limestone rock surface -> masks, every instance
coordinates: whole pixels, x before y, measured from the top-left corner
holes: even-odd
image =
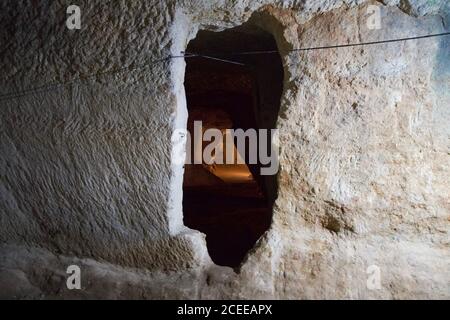
[[[381,2],[357,0],[270,0],[81,1],[82,30],[69,30],[65,27],[66,9],[70,1],[23,2],[8,0],[0,2],[1,76],[0,91],[0,298],[91,298],[136,299],[169,298],[384,299],[450,299],[450,36],[376,45],[294,52],[290,49],[400,38],[450,31],[450,6],[447,0],[388,0]],[[200,29],[220,31],[241,24],[251,18],[260,26],[274,35],[283,61],[285,75],[281,109],[277,123],[280,134],[280,162],[278,194],[271,227],[247,257],[238,272],[211,263],[202,233],[184,227],[181,200],[183,168],[173,162],[173,153],[184,145],[172,135],[175,129],[185,127],[187,117],[183,83],[185,62],[182,58],[165,59],[168,55],[177,56]],[[66,268],[74,263],[82,269],[82,290],[68,290]],[[381,29],[368,29],[368,5],[378,5],[381,11]],[[375,288],[367,286],[374,269],[379,272],[380,285]]]

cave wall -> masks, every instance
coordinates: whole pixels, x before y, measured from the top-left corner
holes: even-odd
[[[0,138],[0,285],[1,297],[197,298],[450,298],[449,274],[450,152],[449,37],[380,45],[305,52],[287,52],[293,48],[411,36],[449,31],[449,8],[445,1],[386,1],[382,8],[382,30],[370,30],[366,27],[367,5],[364,1],[240,1],[234,2],[185,0],[181,1],[78,1],[82,11],[82,30],[65,29],[67,1],[1,1],[0,36],[2,40]],[[277,125],[280,130],[279,196],[275,204],[272,226],[249,255],[238,273],[213,265],[207,253],[203,235],[182,225],[182,165],[173,160],[184,146],[175,129],[185,127],[187,118],[183,84],[185,62],[180,58],[165,60],[168,55],[178,56],[199,29],[220,30],[241,24],[253,15],[263,28],[275,35],[285,68],[284,91]],[[81,265],[83,290],[68,291],[65,287],[66,269],[69,264]],[[379,266],[382,286],[376,290],[367,289],[368,267]],[[16,97],[7,93],[45,86],[50,83],[65,83],[45,90],[33,90]]]

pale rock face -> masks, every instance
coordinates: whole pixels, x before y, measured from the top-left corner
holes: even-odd
[[[217,1],[186,0],[182,1],[126,2],[110,7],[97,0],[82,3],[83,25],[81,32],[65,30],[65,6],[50,1],[26,8],[12,0],[1,2],[2,76],[1,94],[82,77],[70,84],[1,101],[0,140],[0,297],[5,298],[328,298],[450,298],[450,252],[449,248],[450,188],[450,37],[378,45],[303,52],[288,52],[294,48],[390,39],[448,31],[450,23],[448,1],[385,1],[381,6],[382,30],[367,29],[367,1]],[[221,30],[243,23],[253,15],[257,24],[274,35],[281,53],[285,70],[284,89],[278,123],[281,149],[278,198],[275,205],[272,226],[246,258],[238,273],[211,263],[202,233],[183,227],[181,200],[182,167],[173,162],[173,153],[184,145],[171,132],[186,125],[187,114],[183,83],[185,62],[179,58],[128,71],[138,66],[183,51],[198,29]],[[66,290],[66,268],[73,263],[82,269],[82,290]],[[379,276],[380,286],[370,286],[374,274]],[[130,67],[121,73],[107,73],[123,67]]]

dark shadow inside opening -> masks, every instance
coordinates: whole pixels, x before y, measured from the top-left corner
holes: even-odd
[[[200,31],[195,39],[189,43],[186,53],[199,53],[216,58],[235,61],[245,66],[203,57],[186,58],[185,86],[189,115],[187,127],[192,136],[194,121],[202,121],[203,130],[214,128],[221,130],[230,129],[275,129],[282,91],[283,71],[281,60],[278,53],[240,55],[235,53],[247,51],[277,50],[276,42],[271,34],[250,23],[220,32]],[[261,163],[249,164],[248,148],[247,153],[242,156],[247,164],[186,164],[183,185],[183,201],[184,225],[205,233],[208,251],[213,261],[219,265],[238,267],[263,233],[270,227],[272,216],[272,207],[277,195],[276,175],[264,176],[260,174]],[[191,151],[195,142],[191,141]],[[270,146],[270,138],[266,142]]]

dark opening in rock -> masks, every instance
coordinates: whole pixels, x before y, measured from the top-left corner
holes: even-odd
[[[275,129],[282,91],[283,73],[281,60],[278,53],[255,55],[235,55],[236,52],[263,50],[278,50],[273,35],[247,22],[247,24],[220,32],[200,31],[195,39],[188,44],[187,53],[199,53],[216,58],[235,61],[245,65],[239,65],[203,57],[187,58],[185,84],[189,115],[188,122],[188,131],[192,134],[194,130],[194,121],[202,121],[202,129],[216,128],[223,132],[227,129]],[[205,233],[208,250],[213,261],[219,265],[238,267],[259,238],[270,226],[272,215],[272,207],[277,194],[276,175],[261,175],[259,158],[256,164],[249,164],[249,146],[245,155],[241,155],[246,164],[208,164],[204,161],[200,164],[186,164],[183,187],[183,200],[184,222],[187,226]],[[194,138],[191,138],[191,150],[194,150]],[[271,139],[266,139],[269,145]],[[224,147],[228,150],[225,142]]]

